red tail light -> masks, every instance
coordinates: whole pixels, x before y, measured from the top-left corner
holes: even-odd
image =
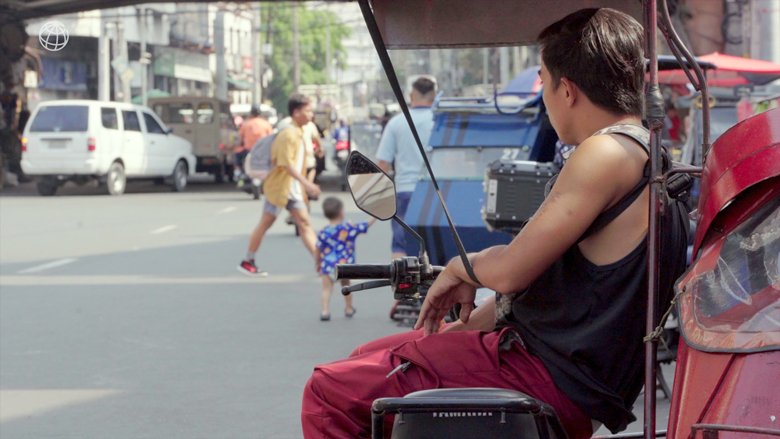
[[[90,137],[89,139],[88,137],[88,152],[94,152],[96,149],[96,140],[94,137]]]
[[[22,137],[21,141],[22,143],[22,152],[27,152],[27,144],[28,140],[26,137]]]

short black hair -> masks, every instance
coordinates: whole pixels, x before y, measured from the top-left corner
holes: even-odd
[[[296,93],[291,95],[288,101],[288,112],[291,117],[294,111],[307,105],[311,104],[311,100],[306,96],[300,93]]]
[[[435,79],[429,76],[421,76],[413,82],[412,87],[419,93],[424,96],[436,91],[436,87],[437,85]]]
[[[559,86],[561,77],[565,77],[577,85],[594,104],[618,114],[643,115],[644,59],[644,33],[642,25],[629,15],[611,8],[589,8],[577,11],[550,25],[539,34],[538,41],[542,49],[542,59],[552,78],[553,90]]]
[[[336,219],[342,214],[343,210],[343,203],[337,198],[333,197],[329,197],[324,200],[322,205],[324,214],[327,219],[332,220]]]

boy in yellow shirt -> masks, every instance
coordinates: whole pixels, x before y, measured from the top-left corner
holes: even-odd
[[[271,153],[273,168],[263,183],[263,192],[266,197],[261,220],[251,233],[246,257],[238,266],[238,271],[251,276],[267,276],[268,272],[259,270],[255,264],[255,255],[267,230],[271,227],[283,209],[287,209],[298,227],[302,241],[315,260],[316,265],[319,269],[319,253],[316,247],[316,236],[311,226],[310,219],[306,205],[307,196],[319,196],[320,187],[305,178],[305,147],[302,127],[312,120],[313,112],[309,98],[300,94],[294,94],[288,99],[288,111],[293,121],[292,125],[279,132],[272,146]]]

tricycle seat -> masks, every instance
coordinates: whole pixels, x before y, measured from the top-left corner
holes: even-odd
[[[463,439],[493,438],[556,439],[567,437],[552,407],[526,394],[514,390],[493,388],[454,388],[426,390],[412,393],[402,398],[384,398],[374,401],[372,411],[374,438],[380,438],[385,415],[396,414],[392,434],[392,439],[454,438]]]

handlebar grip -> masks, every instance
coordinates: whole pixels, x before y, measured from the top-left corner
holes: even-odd
[[[337,279],[391,279],[391,265],[373,264],[343,264],[336,267],[336,275]]]

